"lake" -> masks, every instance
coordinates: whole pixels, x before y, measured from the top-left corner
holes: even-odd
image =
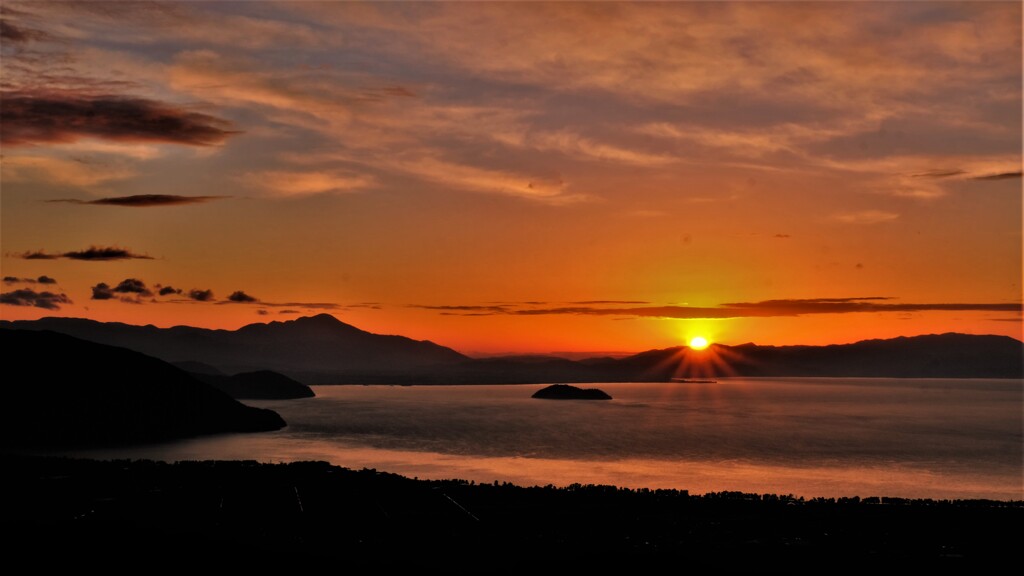
[[[75,452],[77,456],[174,460],[251,459],[267,462],[323,460],[349,468],[371,468],[418,478],[459,478],[481,482],[506,481],[522,485],[608,484],[617,486],[685,489],[693,493],[724,491],[788,494],[807,497],[874,496],[949,499],[959,498],[1024,499],[1022,413],[1024,389],[1020,380],[765,378],[728,378],[713,384],[681,383],[625,383],[580,385],[601,388],[615,398],[610,401],[533,400],[530,396],[544,385],[418,386],[317,386],[316,399],[246,402],[278,411],[290,425],[286,429],[269,433],[224,435],[128,449]]]

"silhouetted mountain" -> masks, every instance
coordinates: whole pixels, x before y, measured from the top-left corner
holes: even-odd
[[[129,350],[95,343],[52,332],[2,329],[0,338],[8,374],[3,389],[4,414],[0,415],[0,444],[7,446],[69,446],[137,443],[224,432],[268,431],[284,427],[285,423],[276,412],[246,406],[166,362]]]
[[[284,375],[271,371],[263,370],[259,371],[242,373],[229,376],[194,372],[189,373],[194,377],[224,392],[235,399],[290,399],[311,397],[315,396],[314,392],[307,386]]]
[[[610,400],[613,398],[602,390],[595,388],[588,388],[584,389],[569,385],[563,384],[555,384],[536,391],[531,397],[539,399],[570,400]]]
[[[314,381],[302,376],[309,373],[348,374],[369,372],[378,375],[414,373],[441,365],[462,362],[468,358],[448,348],[426,341],[417,341],[405,337],[373,334],[344,323],[326,314],[289,321],[247,325],[235,331],[205,329],[182,326],[163,329],[151,325],[137,326],[118,323],[103,323],[85,319],[49,317],[34,321],[0,322],[0,327],[53,331],[100,343],[125,347],[171,362],[198,361],[229,373],[269,369],[306,381]]]

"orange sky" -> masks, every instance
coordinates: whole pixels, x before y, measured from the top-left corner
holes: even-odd
[[[950,331],[1021,336],[1021,3],[464,3],[234,2],[54,4],[4,1],[2,5],[2,224],[3,320],[73,315],[107,321],[227,328],[324,312],[369,331],[429,339],[468,353],[580,351],[625,352],[679,345],[698,333],[723,343],[820,344]]]

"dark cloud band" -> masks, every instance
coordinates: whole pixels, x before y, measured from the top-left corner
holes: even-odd
[[[29,260],[49,260],[63,258],[84,261],[104,261],[134,259],[141,259],[152,260],[152,256],[136,254],[130,250],[116,247],[101,247],[93,246],[85,250],[60,253],[49,253],[42,251],[32,251],[16,254],[18,258]]]
[[[151,100],[113,95],[92,95],[73,92],[46,92],[40,93],[0,91],[0,120],[4,127],[0,140],[4,145],[16,145],[55,142],[69,142],[88,137],[121,141],[158,142],[203,146],[219,144],[235,133],[228,122],[209,115],[190,111],[184,108]]]
[[[1022,171],[1018,171],[1014,172],[1009,172],[978,176],[974,178],[975,180],[990,181],[995,180],[1018,179],[1022,177]]]
[[[156,207],[185,205],[203,203],[220,199],[228,198],[228,196],[192,196],[147,194],[116,197],[111,197],[88,201],[73,199],[60,199],[50,200],[46,202],[61,203],[69,203],[87,205],[116,206],[127,207]]]
[[[934,303],[928,304],[891,302],[892,298],[876,297],[773,300],[748,303],[727,303],[712,307],[666,306],[620,307],[572,306],[553,308],[526,308],[463,306],[418,306],[422,308],[436,310],[447,315],[459,313],[472,316],[493,315],[586,315],[643,317],[685,319],[719,319],[753,317],[787,317],[820,314],[950,311],[1005,312],[1022,312],[1022,303]]]

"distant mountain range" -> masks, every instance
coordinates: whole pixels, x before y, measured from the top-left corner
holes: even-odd
[[[390,372],[405,372],[468,361],[468,357],[448,348],[426,341],[417,341],[406,337],[373,334],[344,323],[326,314],[288,321],[251,324],[234,331],[207,329],[183,326],[168,328],[99,322],[86,319],[49,317],[34,321],[0,322],[0,327],[55,331],[91,341],[128,348],[171,362],[196,362],[209,365],[227,373],[271,370],[291,375],[300,374],[365,372],[386,375]]]
[[[576,361],[557,358],[503,358],[473,359],[431,342],[365,332],[325,314],[283,322],[252,324],[233,331],[185,327],[161,328],[69,318],[48,318],[32,321],[0,321],[0,328],[50,330],[101,343],[125,347],[184,366],[203,367],[192,371],[220,370],[229,373],[273,369],[307,384],[382,383],[405,384],[455,384],[668,381],[674,377],[779,376],[965,378],[1024,378],[1024,344],[1010,337],[955,334],[927,335],[826,346],[713,345],[702,352],[683,347],[654,350],[622,358],[598,358]]]
[[[221,391],[158,359],[130,350],[96,343],[53,332],[0,329],[0,338],[7,375],[1,392],[6,411],[0,417],[0,448],[100,446],[152,442],[214,433],[268,431],[284,427],[285,423],[276,412],[245,406]]]

